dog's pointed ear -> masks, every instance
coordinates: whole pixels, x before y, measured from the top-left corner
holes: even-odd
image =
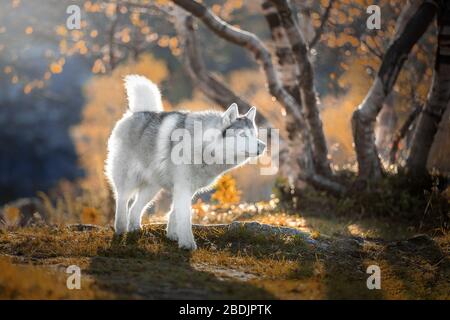
[[[236,103],[232,103],[229,108],[224,112],[222,116],[223,122],[225,125],[229,125],[230,124],[237,119],[239,115],[238,111],[238,107]]]
[[[256,109],[253,105],[253,107],[249,109],[249,110],[245,115],[245,117],[252,121],[253,123],[255,120],[256,113]]]

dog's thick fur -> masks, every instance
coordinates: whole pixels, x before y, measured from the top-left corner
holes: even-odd
[[[178,242],[179,247],[193,250],[197,247],[192,232],[191,213],[191,200],[194,194],[203,188],[210,186],[221,174],[245,162],[249,157],[261,154],[266,146],[257,137],[257,130],[254,120],[256,110],[252,108],[245,116],[239,116],[235,103],[224,113],[211,111],[203,112],[164,112],[159,91],[155,84],[143,77],[134,75],[125,77],[125,83],[129,104],[129,111],[116,123],[108,142],[108,155],[106,163],[106,173],[113,189],[116,201],[115,230],[118,234],[139,230],[141,226],[141,216],[148,203],[152,201],[162,188],[173,194],[173,203],[168,218],[167,237]],[[232,164],[207,164],[203,161],[198,164],[175,164],[171,157],[174,145],[172,134],[177,129],[186,129],[193,137],[194,123],[202,123],[203,132],[210,128],[223,130],[212,136],[213,143],[228,143],[239,134],[246,137],[248,143],[257,143],[256,154],[249,151],[248,144],[244,145],[238,143],[235,152],[244,159]],[[230,137],[222,131],[230,128],[235,129]],[[193,142],[206,145],[203,137],[201,142]],[[128,206],[130,199],[134,199],[132,205]]]

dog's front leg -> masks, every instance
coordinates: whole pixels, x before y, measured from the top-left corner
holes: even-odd
[[[176,212],[174,208],[174,204],[172,204],[170,211],[167,216],[168,221],[167,226],[166,233],[167,231],[167,236],[170,240],[177,241],[178,241],[178,239],[176,227],[177,218],[176,216]]]
[[[127,204],[128,198],[125,197],[118,193],[116,201],[116,206],[115,219],[114,226],[116,235],[117,234],[121,234],[127,231],[127,219],[128,213]]]
[[[177,182],[174,187],[173,197],[174,201],[173,209],[176,213],[174,218],[176,219],[175,223],[176,233],[178,240],[179,247],[190,250],[195,250],[197,247],[194,238],[192,230],[191,209],[191,203],[192,193],[188,184],[180,182]]]

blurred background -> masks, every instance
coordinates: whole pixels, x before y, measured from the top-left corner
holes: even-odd
[[[131,73],[145,75],[160,86],[166,110],[186,109],[195,110],[226,108],[206,95],[190,77],[186,64],[182,41],[172,14],[170,1],[138,1],[0,0],[0,148],[0,203],[4,204],[20,198],[37,196],[54,209],[64,205],[66,212],[88,209],[83,213],[88,216],[93,209],[110,211],[110,196],[103,172],[107,139],[114,124],[127,109],[122,78]],[[356,172],[356,162],[350,121],[353,112],[365,97],[381,64],[383,55],[394,33],[397,19],[406,1],[362,1],[323,0],[319,1],[292,1],[306,38],[310,45],[310,59],[313,65],[319,107],[330,158],[335,172],[344,169]],[[281,129],[281,139],[287,139],[284,122],[285,110],[268,92],[264,73],[246,49],[227,43],[198,22],[195,26],[201,59],[206,69],[241,98],[256,106],[273,127]],[[414,47],[377,119],[376,142],[381,158],[388,164],[393,137],[409,116],[413,107],[425,104],[432,79],[436,45],[436,25],[432,24]],[[235,0],[206,0],[202,3],[231,25],[250,31],[260,37],[272,53],[275,49],[262,9],[262,0],[249,1]],[[224,182],[224,188],[235,188],[241,202],[268,201],[273,198],[273,188],[280,175],[260,176],[257,166],[247,166],[234,171]],[[449,112],[447,108],[428,159],[428,166],[444,174],[449,174]],[[369,30],[366,26],[368,2],[377,4],[381,8],[382,30]],[[66,23],[71,14],[65,11],[70,5],[79,5],[81,16],[81,29],[69,30]],[[404,160],[413,125],[399,144],[398,163]]]

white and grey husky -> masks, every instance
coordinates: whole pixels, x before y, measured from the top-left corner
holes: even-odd
[[[199,112],[164,112],[160,93],[156,85],[144,77],[131,74],[124,79],[129,103],[129,111],[116,123],[108,142],[108,154],[106,164],[106,173],[111,185],[116,199],[115,230],[118,234],[139,230],[141,226],[141,216],[146,206],[153,200],[160,190],[164,189],[172,193],[173,203],[168,217],[167,238],[178,241],[180,248],[195,250],[196,245],[192,231],[191,212],[191,200],[194,194],[211,185],[223,173],[246,162],[251,157],[255,157],[263,153],[266,145],[257,138],[257,128],[254,121],[256,110],[253,106],[243,117],[239,115],[237,105],[233,104],[223,113],[213,111]],[[135,199],[129,207],[128,203],[131,199]]]

